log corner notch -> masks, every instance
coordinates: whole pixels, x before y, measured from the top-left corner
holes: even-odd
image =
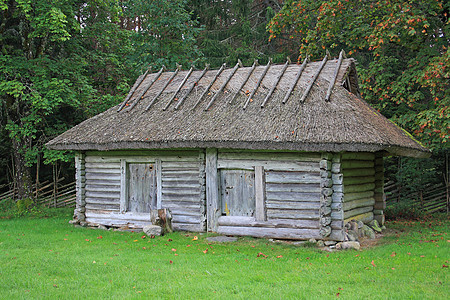
[[[384,191],[384,168],[383,153],[377,152],[375,155],[375,182],[374,197],[375,201],[373,213],[374,215],[374,219],[377,220],[381,227],[383,226],[385,221],[384,211],[386,207],[386,199]]]
[[[76,172],[75,176],[76,182],[76,207],[74,213],[73,220],[69,222],[72,224],[81,224],[86,223],[86,216],[85,214],[86,210],[85,189],[86,181],[85,158],[85,154],[81,152],[75,154],[75,162]]]
[[[333,185],[331,177],[332,159],[332,154],[328,153],[322,153],[320,164],[321,184],[321,201],[319,214],[320,220],[320,228],[319,232],[321,236],[325,239],[329,238],[332,232],[331,224],[332,220],[331,216],[332,208],[331,210],[332,196],[333,192],[332,187]]]

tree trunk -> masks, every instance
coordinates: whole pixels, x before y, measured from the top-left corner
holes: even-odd
[[[32,183],[31,172],[30,168],[26,164],[26,159],[24,153],[28,141],[19,141],[13,138],[12,141],[13,152],[14,172],[14,182],[18,192],[17,197],[19,199],[32,198]]]

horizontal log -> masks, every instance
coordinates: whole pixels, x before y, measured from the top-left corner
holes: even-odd
[[[132,212],[120,213],[96,213],[88,211],[87,210],[85,214],[87,218],[99,218],[97,219],[105,218],[113,220],[138,221],[150,221],[150,213],[136,213]]]
[[[121,180],[120,182],[120,177],[114,180],[108,180],[100,179],[102,180],[94,179],[90,179],[85,182],[87,184],[85,185],[89,185],[106,186],[104,187],[113,186],[120,186]]]
[[[342,153],[342,160],[373,160],[375,159],[375,155],[374,153],[364,152],[345,152],[347,153]]]
[[[321,153],[321,158],[325,160],[333,160],[331,159],[335,156],[331,153]]]
[[[344,185],[344,192],[347,193],[355,193],[360,192],[373,191],[375,187],[375,184],[373,183],[365,183],[367,184],[349,185]]]
[[[374,161],[372,160],[344,160],[341,162],[341,166],[344,170],[344,172],[348,169],[352,169],[369,168],[373,168],[374,166]]]
[[[320,173],[320,177],[323,178],[331,178],[332,176],[332,172],[330,171],[325,170],[321,170]]]
[[[219,226],[225,226],[248,227],[255,227],[278,228],[312,228],[319,229],[319,220],[301,220],[281,219],[262,221],[256,221],[255,217],[232,216],[223,216],[218,218],[218,222]]]
[[[179,169],[181,170],[170,171],[164,170],[163,169],[161,174],[163,178],[166,177],[173,177],[177,178],[184,177],[198,177],[199,175],[199,170],[185,170]]]
[[[343,220],[332,220],[331,224],[330,225],[332,229],[343,229],[344,225],[344,224]]]
[[[298,184],[294,183],[294,184],[272,183],[266,183],[265,188],[266,192],[293,192],[314,193],[320,193],[321,189],[319,184],[318,183],[312,184]]]
[[[199,232],[203,232],[205,231],[205,227],[204,223],[198,224],[192,224],[180,223],[172,222],[172,226],[174,230],[181,231]]]
[[[365,192],[345,193],[344,198],[344,202],[351,201],[359,199],[370,198],[374,196],[374,192],[372,191],[367,191]]]
[[[348,223],[350,221],[354,220],[358,221],[362,221],[364,223],[368,223],[374,219],[374,216],[372,212],[369,212],[350,217],[344,220],[344,224]]]
[[[333,182],[332,179],[326,178],[322,178],[321,181],[320,185],[321,187],[325,187],[328,188],[333,186]]]
[[[85,204],[86,211],[93,210],[105,210],[113,212],[118,212],[119,210],[119,204],[113,204],[115,205],[107,204],[94,204],[86,203],[86,206]]]
[[[250,152],[246,151],[228,152],[230,151],[225,152],[219,151],[218,154],[218,160],[226,159],[235,160],[233,159],[244,160],[254,160],[277,161],[293,161],[314,162],[318,162],[322,159],[319,153],[293,153],[271,152]]]
[[[272,209],[268,209],[267,211],[267,215],[268,219],[303,219],[312,220],[319,219],[319,212],[314,210],[290,210]]]
[[[375,203],[375,200],[372,198],[368,198],[364,199],[360,199],[343,203],[343,209],[346,211],[351,210],[356,208],[367,207],[373,207]]]
[[[192,189],[201,189],[200,181],[198,179],[196,180],[191,181],[187,182],[183,182],[169,181],[162,182],[162,186],[163,190],[166,189],[170,189],[174,188],[185,189],[189,190]]]
[[[222,226],[218,226],[218,234],[229,235],[246,236],[250,236],[262,238],[275,238],[282,239],[303,240],[307,240],[311,238],[320,239],[319,229],[310,229],[304,228],[300,229],[286,228],[275,228],[253,227]]]
[[[85,177],[86,177],[86,180],[107,180],[120,181],[120,174],[103,174],[91,173],[87,173]]]
[[[329,235],[328,240],[339,241],[343,241],[344,239],[344,231],[341,229],[334,230],[332,229],[330,236]]]
[[[86,220],[89,224],[95,226],[102,225],[110,227],[120,227],[127,226],[130,230],[136,229],[137,231],[141,231],[144,226],[153,224],[150,222],[152,221],[133,221],[133,223],[131,223],[127,220],[121,220],[105,218],[97,218],[87,217]]]
[[[341,163],[334,163],[336,162],[332,163],[331,171],[333,174],[337,174],[342,173],[342,170]]]
[[[89,198],[85,198],[85,203],[88,204],[96,204],[103,205],[101,204],[108,205],[119,205],[120,203],[119,199],[113,199],[97,198],[93,198],[87,197]],[[51,200],[52,203],[53,199],[48,199]]]
[[[352,218],[352,217],[363,214],[374,211],[372,206],[370,207],[362,207],[354,209],[348,211],[344,211],[344,219]]]
[[[119,171],[121,167],[120,163],[103,163],[87,162],[85,165],[85,169],[119,169]]]
[[[200,193],[200,189],[164,189],[163,188],[162,193],[164,196],[172,197],[170,196],[176,197],[180,196],[181,197],[185,196],[194,197],[198,197]]]
[[[199,161],[188,161],[190,162],[182,161],[162,161],[161,164],[162,170],[167,170],[186,169],[199,169],[200,163]]]
[[[370,183],[374,183],[375,181],[375,177],[373,176],[354,176],[356,177],[345,176],[343,179],[344,186],[345,185],[361,184]]]
[[[89,184],[84,186],[86,191],[95,192],[119,192],[120,194],[120,185],[107,185],[109,186],[101,185],[93,185]]]
[[[200,203],[201,202],[201,198],[200,195],[194,195],[196,196],[190,195],[185,196],[183,195],[164,195],[163,193],[161,201],[165,202],[178,201],[184,201],[189,202]]]
[[[172,214],[172,222],[177,223],[195,224],[199,224],[202,220],[203,216],[194,216],[180,215]]]
[[[114,199],[119,199],[120,197],[120,191],[114,191],[102,192],[86,191],[85,196],[86,194],[86,198],[97,198]]]
[[[266,199],[269,200],[277,200],[294,201],[298,201],[300,202],[305,201],[309,202],[320,201],[320,194],[318,193],[310,193],[288,192],[266,192]]]
[[[380,210],[384,210],[386,207],[386,202],[375,202],[374,207],[374,209]]]
[[[333,222],[334,221],[340,221],[344,220],[344,211],[342,210],[332,210],[331,217]]]
[[[266,183],[319,183],[320,185],[320,180],[321,178],[319,173],[315,174],[311,173],[291,172],[279,172],[270,171],[266,172]]]
[[[317,202],[302,202],[282,201],[275,201],[267,200],[266,203],[266,208],[271,209],[291,209],[312,210],[318,210],[320,207],[320,202],[316,201]]]
[[[344,200],[344,194],[341,192],[333,192],[332,196],[331,194],[332,200],[334,202],[343,202]]]
[[[182,174],[176,175],[165,175],[163,172],[162,177],[162,181],[165,182],[171,181],[174,182],[193,181],[197,181],[198,183],[199,178],[199,174],[191,175]]]
[[[317,162],[286,161],[271,161],[249,160],[241,160],[233,159],[235,160],[225,159],[218,159],[218,169],[239,169],[254,170],[254,166],[263,166],[264,170],[275,171],[289,171],[312,172],[320,172],[319,165]]]
[[[320,164],[320,169],[328,171],[332,169],[332,162],[328,160],[321,160],[319,166]]]
[[[373,168],[369,169],[365,168],[360,168],[362,169],[348,169],[343,171],[344,177],[344,181],[346,177],[366,176],[372,176],[375,174],[375,170]]]
[[[117,168],[86,168],[85,172],[87,173],[85,174],[120,174],[121,172],[120,166]],[[80,172],[81,175],[84,175],[82,174],[84,173]]]

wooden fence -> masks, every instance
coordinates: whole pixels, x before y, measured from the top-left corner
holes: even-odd
[[[443,184],[425,185],[422,190],[416,191],[407,191],[398,184],[391,182],[386,183],[384,188],[385,190],[387,206],[393,205],[398,202],[409,201],[418,208],[428,213],[431,213],[439,211],[444,211],[449,212],[449,188]]]
[[[60,183],[63,182],[64,178],[60,178],[56,183],[47,181],[39,184],[36,189],[36,185],[33,186],[33,196],[36,200],[36,203],[40,205],[44,205],[48,207],[75,207],[76,196],[75,181],[64,185]],[[8,191],[0,194],[0,203],[8,199],[17,199],[17,189],[12,189]]]

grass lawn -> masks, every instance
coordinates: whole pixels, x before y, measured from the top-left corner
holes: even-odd
[[[386,224],[392,232],[379,241],[378,245],[359,251],[326,252],[313,248],[301,247],[288,244],[276,244],[263,239],[240,238],[238,242],[221,244],[208,242],[205,234],[179,232],[156,238],[143,238],[143,233],[116,232],[73,227],[68,224],[72,210],[58,210],[45,217],[0,218],[0,299],[35,298],[61,299],[66,298],[166,298],[275,299],[346,298],[387,299],[423,298],[444,299],[449,298],[450,222],[447,217],[419,222],[399,222]]]

